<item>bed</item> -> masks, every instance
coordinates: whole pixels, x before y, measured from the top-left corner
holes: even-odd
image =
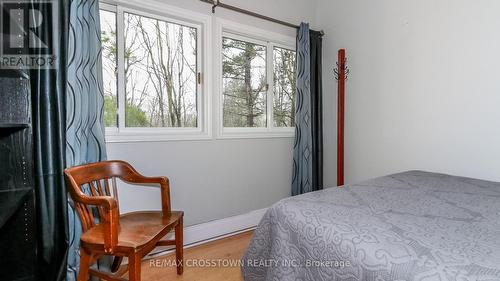
[[[500,183],[419,171],[411,171],[383,177],[339,188],[331,188],[282,200],[270,208],[263,217],[242,260],[242,271],[245,281],[296,280],[332,281],[337,280],[377,281],[388,280],[500,280]]]

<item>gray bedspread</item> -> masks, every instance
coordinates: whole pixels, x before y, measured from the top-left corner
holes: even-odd
[[[341,188],[332,188],[282,200],[269,209],[260,223],[244,256],[242,270],[245,281],[280,280],[284,281],[295,280],[364,280],[368,281],[397,280],[500,280],[500,183],[416,171],[412,171],[379,178]]]

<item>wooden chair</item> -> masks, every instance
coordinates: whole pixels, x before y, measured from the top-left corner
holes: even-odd
[[[183,274],[183,211],[171,211],[169,188],[169,180],[165,177],[146,177],[141,175],[129,164],[123,161],[106,161],[69,168],[65,170],[68,188],[82,223],[83,233],[81,237],[81,252],[80,271],[78,277],[78,281],[87,281],[90,275],[106,280],[125,280],[120,277],[126,272],[127,268],[119,270],[122,258],[127,256],[128,260],[129,281],[139,281],[141,274],[141,259],[158,246],[167,246],[176,245],[176,256],[177,274]],[[116,181],[117,177],[127,183],[144,185],[159,184],[161,188],[162,211],[135,212],[126,214],[120,216]],[[110,255],[115,257],[111,273],[103,272],[90,268],[103,255]],[[175,240],[160,240],[174,228],[175,227]]]

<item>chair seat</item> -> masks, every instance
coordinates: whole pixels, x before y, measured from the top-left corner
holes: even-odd
[[[170,216],[164,217],[162,211],[150,211],[146,212],[138,212],[128,213],[120,216],[120,227],[118,237],[117,250],[132,249],[138,249],[144,246],[154,240],[158,241],[164,236],[178,223],[179,219],[183,217],[183,212],[179,211],[172,211]],[[104,227],[100,224],[85,232],[81,237],[81,245],[87,248],[98,249],[104,249],[104,234],[103,236]]]

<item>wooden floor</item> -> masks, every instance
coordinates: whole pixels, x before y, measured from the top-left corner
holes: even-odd
[[[243,280],[241,274],[239,266],[219,267],[206,266],[202,267],[192,266],[196,263],[208,265],[209,263],[225,264],[240,260],[249,243],[254,231],[251,231],[198,246],[186,249],[184,252],[185,263],[183,276],[177,276],[175,267],[168,263],[176,260],[173,254],[148,260],[144,260],[142,264],[142,281],[169,280],[200,281],[225,281],[223,280],[234,281]]]

